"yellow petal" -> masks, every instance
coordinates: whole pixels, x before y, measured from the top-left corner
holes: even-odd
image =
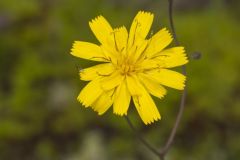
[[[109,60],[111,63],[116,64],[117,64],[117,60],[119,55],[116,51],[114,45],[110,46],[112,45],[107,46],[101,45],[101,47],[102,51],[108,61]]]
[[[131,96],[127,88],[126,83],[124,80],[118,87],[114,96],[113,112],[118,115],[123,116],[121,115],[125,115],[127,114],[127,110],[128,110],[131,98]]]
[[[103,92],[99,97],[92,105],[91,107],[92,107],[94,111],[98,112],[99,115],[101,115],[105,113],[111,106],[113,103],[113,98],[114,90],[110,90],[112,91]]]
[[[113,65],[110,63],[106,63],[102,64],[96,65],[95,66],[83,69],[80,72],[80,79],[86,81],[94,80],[95,79],[99,77],[109,76],[112,72],[113,74],[114,69]]]
[[[122,81],[124,77],[117,71],[116,71],[110,75],[103,78],[100,83],[101,83],[101,87],[105,90],[110,90],[114,88],[119,85]]]
[[[148,76],[155,80],[161,84],[175,89],[182,90],[183,90],[185,86],[184,82],[185,83],[186,78],[183,74],[173,71],[166,69],[157,69],[159,70],[154,70],[147,72],[147,76]]]
[[[96,61],[99,61],[106,62],[111,60],[107,59],[102,51],[101,47],[100,47],[97,45],[87,42],[79,41],[75,41],[71,50],[71,54],[74,56],[85,59]]]
[[[159,54],[156,54],[154,60],[156,60],[159,65],[165,68],[170,68],[180,66],[185,64],[188,63],[188,58],[187,60],[186,54],[184,48],[185,47],[175,47],[161,51]]]
[[[158,62],[156,60],[150,59],[146,59],[138,63],[136,63],[136,70],[138,70],[142,72],[155,69],[159,68]]]
[[[150,58],[161,51],[172,42],[172,38],[170,34],[166,28],[162,29],[154,35],[149,39],[150,42],[148,47],[145,52],[145,55]]]
[[[147,90],[148,92],[157,97],[161,99],[162,98],[163,98],[166,93],[167,92],[165,88],[160,85],[159,83],[150,77],[149,77],[145,74],[142,73],[138,75],[138,76],[140,80],[143,84]]]
[[[133,21],[131,26],[129,36],[128,43],[128,47],[134,46],[133,45],[134,43],[138,43],[138,41],[143,40],[147,37],[145,36],[147,36],[152,24],[153,18],[154,17],[152,13],[140,11],[136,16]]]
[[[88,107],[92,105],[98,97],[102,94],[103,90],[100,88],[99,79],[96,79],[92,81],[87,84],[80,93],[77,99],[86,107]]]
[[[111,45],[111,47],[114,43],[113,39],[114,40],[113,34],[113,30],[111,26],[103,16],[99,16],[97,17],[91,21],[90,20],[89,25],[92,31],[101,44],[105,45],[108,46],[106,45]]]
[[[141,95],[139,96],[133,96],[133,100],[136,108],[141,118],[145,124],[149,124],[153,123],[153,122],[161,119],[160,113],[159,112],[153,100],[149,94],[148,93],[142,85],[141,87]]]
[[[129,91],[132,96],[141,95],[141,91],[140,87],[142,86],[138,79],[136,75],[129,75],[127,76],[126,77],[127,87]]]
[[[126,28],[125,27],[124,25],[123,27],[122,27],[115,29],[114,30],[115,46],[117,51],[122,52],[123,52],[124,49],[126,49],[127,41],[128,37],[128,33]]]
[[[134,44],[131,49],[128,50],[128,59],[130,63],[134,63],[138,61],[144,54],[144,53],[148,46],[148,42],[150,41],[147,40],[142,40],[141,42],[140,40],[138,44]]]

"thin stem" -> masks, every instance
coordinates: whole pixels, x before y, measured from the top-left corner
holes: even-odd
[[[174,40],[175,44],[175,45],[179,45],[179,43],[175,29],[173,19],[173,1],[175,0],[168,0],[168,4],[169,4],[168,8],[169,20],[170,25]]]
[[[126,114],[125,118],[128,124],[133,131],[135,135],[148,149],[161,159],[161,155],[158,151],[158,150],[153,147],[152,145],[147,142],[137,130],[132,123],[128,116]]]
[[[165,158],[165,156],[168,152],[173,142],[176,135],[177,128],[179,127],[179,124],[182,117],[185,106],[187,91],[185,85],[185,87],[182,94],[178,113],[177,112],[177,117],[175,121],[174,125],[166,142],[164,146],[159,151],[156,149],[145,140],[142,136],[136,129],[133,125],[128,117],[126,115],[125,117],[129,125],[134,132],[137,138],[151,151],[161,159],[159,160],[164,160]],[[170,25],[172,32],[175,44],[175,45],[179,45],[180,44],[177,38],[177,36],[175,30],[173,19],[173,0],[168,0],[169,4],[169,10],[168,8],[169,15],[169,19]],[[182,67],[182,72],[186,77],[186,67],[184,64]]]
[[[170,135],[166,143],[162,149],[161,148],[160,152],[163,156],[164,157],[170,148],[174,140],[176,133],[177,129],[179,126],[180,121],[183,113],[183,111],[185,107],[186,96],[187,94],[186,85],[185,88],[183,91],[181,98],[179,109],[176,120],[174,124],[174,126],[171,131]],[[179,45],[179,40],[178,42],[177,36],[175,30],[173,19],[173,0],[168,0],[169,4],[169,17],[170,25],[173,35],[175,43],[175,45]],[[182,67],[182,72],[186,77],[186,67],[184,64]]]
[[[186,88],[185,88],[181,97],[181,100],[179,109],[176,120],[174,124],[174,127],[173,127],[169,137],[166,143],[162,149],[160,151],[161,154],[165,155],[167,153],[171,146],[174,140],[176,133],[177,129],[179,126],[180,121],[183,113],[184,108],[185,108],[186,95],[187,91],[186,93]],[[186,68],[185,66],[181,69],[183,69],[183,73],[185,72],[186,74]]]

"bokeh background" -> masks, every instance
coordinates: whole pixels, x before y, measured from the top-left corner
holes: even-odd
[[[125,24],[128,29],[137,11],[144,10],[153,12],[155,16],[152,32],[156,32],[159,28],[168,27],[167,0],[20,0],[0,0],[0,160],[147,160],[156,160],[157,158],[136,139],[124,118],[113,115],[111,110],[102,116],[98,116],[92,109],[85,109],[76,99],[79,92],[86,83],[79,81],[78,69],[94,65],[90,62],[73,57],[69,53],[74,40],[84,40],[98,43],[88,26],[88,21],[100,14],[104,15],[111,23],[115,27]],[[240,160],[240,43],[240,1],[234,0],[175,0],[174,11],[175,26],[181,44],[185,46],[190,58],[193,52],[198,51],[202,53],[201,60],[191,60],[187,66],[188,76],[188,94],[185,112],[173,146],[167,156],[167,160]],[[150,142],[159,147],[164,144],[173,125],[178,109],[179,100],[181,92],[169,89],[167,96],[162,100],[155,99],[162,116],[162,120],[150,126],[144,126],[133,107],[129,110],[129,114],[134,124],[139,130]]]

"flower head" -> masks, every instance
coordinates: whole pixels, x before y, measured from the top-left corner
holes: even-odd
[[[145,124],[149,124],[162,118],[150,94],[159,98],[163,98],[167,91],[163,86],[165,86],[180,90],[184,89],[185,75],[168,69],[186,64],[188,61],[183,47],[176,47],[165,49],[171,42],[172,38],[170,34],[165,28],[160,30],[156,34],[149,38],[146,38],[152,24],[153,18],[153,14],[147,12],[139,11],[133,21],[129,33],[125,27],[121,27],[113,29],[103,16],[99,16],[91,21],[89,23],[91,30],[99,41],[100,45],[93,44],[88,42],[79,41],[75,41],[72,48],[71,53],[74,56],[93,61],[98,61],[103,63],[84,69],[80,71],[80,79],[84,81],[90,81],[83,89],[77,99],[86,107],[90,107],[101,115],[107,111],[113,105],[113,112],[118,115],[127,115],[127,113],[131,99],[133,100],[137,111]]]

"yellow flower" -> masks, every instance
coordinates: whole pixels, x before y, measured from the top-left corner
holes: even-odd
[[[146,38],[152,24],[153,18],[153,14],[152,13],[140,11],[133,20],[129,33],[125,27],[122,27],[113,29],[103,16],[99,16],[90,22],[89,23],[91,29],[100,43],[100,45],[93,44],[88,42],[78,41],[74,42],[71,54],[77,57],[94,61],[105,62],[89,68],[84,69],[80,71],[80,79],[84,81],[90,81],[81,92],[78,97],[78,100],[86,107],[90,107],[101,115],[107,111],[112,105],[114,113],[121,116],[126,115],[132,98],[138,113],[145,124],[149,124],[162,118],[150,94],[161,99],[167,92],[163,85],[169,87],[180,90],[184,89],[185,76],[177,72],[168,69],[186,64],[188,61],[183,47],[176,47],[165,49],[171,42],[172,38],[170,34],[165,28],[160,30],[156,34],[149,38]]]

